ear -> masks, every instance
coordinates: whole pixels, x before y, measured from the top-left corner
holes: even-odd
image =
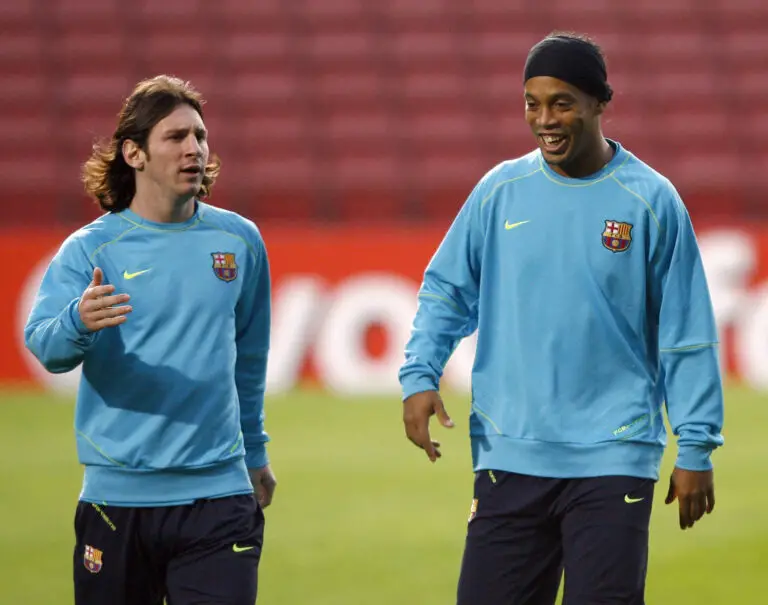
[[[605,111],[607,107],[607,102],[605,101],[598,101],[596,104],[595,111],[595,115],[598,116],[602,115]]]
[[[146,155],[136,142],[127,138],[123,143],[121,151],[125,160],[128,165],[137,170],[143,170],[146,159]]]

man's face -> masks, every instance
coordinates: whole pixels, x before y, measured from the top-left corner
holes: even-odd
[[[537,139],[538,145],[546,162],[554,167],[559,167],[566,170],[569,165],[577,164],[583,157],[591,152],[590,143],[596,140],[599,129],[599,117],[603,107],[592,97],[575,87],[561,80],[546,76],[530,78],[525,84],[526,120]]]
[[[202,184],[205,168],[209,158],[209,152],[206,129],[200,114],[188,104],[181,104],[152,128],[147,141],[143,169],[136,172],[137,184],[139,179],[146,179],[151,188],[161,193],[162,196],[177,200],[190,199],[198,195]]]

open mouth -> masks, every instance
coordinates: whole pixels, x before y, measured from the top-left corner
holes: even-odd
[[[546,134],[548,135],[540,135],[539,138],[542,150],[549,154],[563,154],[568,146],[568,136],[562,135]]]
[[[200,166],[194,165],[196,166],[189,166],[182,169],[181,172],[184,174],[197,176],[198,175],[202,172],[202,170]]]

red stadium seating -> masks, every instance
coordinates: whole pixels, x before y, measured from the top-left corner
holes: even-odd
[[[97,211],[83,199],[79,170],[96,137],[109,137],[121,102],[138,79],[166,72],[189,80],[204,93],[212,149],[223,158],[222,172],[213,200],[259,220],[450,220],[479,177],[496,162],[528,151],[534,143],[523,119],[521,73],[528,48],[552,29],[584,31],[605,48],[615,97],[604,122],[604,129],[676,182],[694,214],[737,213],[765,215],[762,199],[768,192],[768,58],[768,4],[763,0],[646,0],[635,4],[608,0],[556,0],[540,5],[523,0],[475,0],[471,3],[431,0],[373,3],[362,0],[217,0],[142,0],[127,4],[112,0],[51,0],[44,14],[32,0],[2,3],[0,49],[0,164],[12,201],[4,216],[8,225],[27,221],[31,208],[46,209],[52,221],[83,222]]]

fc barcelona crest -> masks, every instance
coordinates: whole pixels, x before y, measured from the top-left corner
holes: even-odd
[[[632,239],[631,234],[632,224],[610,220],[605,220],[605,228],[602,234],[602,240],[604,247],[614,252],[624,252],[630,247]]]
[[[92,573],[98,573],[102,568],[102,551],[86,544],[84,552],[84,566]]]
[[[213,263],[213,271],[218,278],[226,282],[230,282],[236,279],[238,271],[234,253],[214,252],[216,253],[212,253]]]

